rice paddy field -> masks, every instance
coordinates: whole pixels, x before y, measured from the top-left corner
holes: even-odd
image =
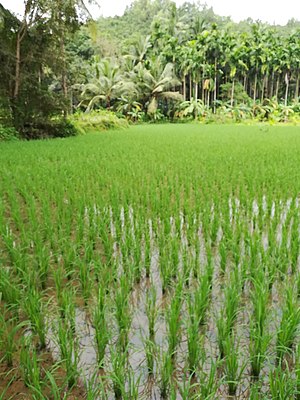
[[[134,126],[128,130],[89,134],[81,137],[48,141],[0,143],[0,399],[201,399],[300,399],[300,346],[299,342],[300,304],[299,234],[300,210],[300,127],[169,125]]]

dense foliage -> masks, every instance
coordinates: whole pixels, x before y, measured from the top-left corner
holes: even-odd
[[[53,1],[36,0],[28,1],[23,19],[19,20],[0,5],[0,123],[13,126],[26,136],[30,129],[36,132],[35,125],[47,127],[53,118],[64,117],[75,111],[89,111],[93,109],[105,108],[135,122],[146,121],[200,119],[223,122],[229,120],[241,121],[247,119],[269,120],[273,122],[284,122],[298,119],[299,111],[300,61],[300,23],[292,20],[284,27],[255,22],[249,19],[237,24],[226,18],[215,15],[213,10],[204,6],[187,2],[179,8],[170,0],[135,0],[121,17],[101,18],[93,22],[81,0]]]
[[[213,10],[201,5],[186,3],[179,8],[169,0],[158,1],[140,0],[134,2],[125,12],[122,17],[102,18],[92,27],[83,27],[74,40],[81,44],[86,43],[89,55],[82,62],[88,75],[76,76],[75,93],[75,104],[79,103],[82,109],[98,106],[112,108],[135,120],[190,117],[223,120],[227,118],[237,120],[256,118],[261,120],[284,121],[298,114],[300,63],[300,24],[292,19],[285,27],[273,26],[250,20],[235,24],[228,18],[223,18],[214,14]],[[79,97],[78,88],[83,89]],[[83,40],[84,36],[90,40]]]
[[[25,5],[24,17],[20,21],[0,4],[0,60],[1,66],[0,71],[0,123],[13,126],[25,136],[37,137],[47,135],[48,130],[53,130],[53,117],[57,118],[65,114],[69,103],[66,79],[67,69],[65,46],[66,38],[80,27],[80,17],[79,13],[81,1],[71,0],[64,1],[58,0],[47,1],[41,0],[26,0]],[[54,89],[54,81],[59,81],[59,89]],[[68,126],[62,122],[60,127]],[[66,130],[61,135],[67,134]]]

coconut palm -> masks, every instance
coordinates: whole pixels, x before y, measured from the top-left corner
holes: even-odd
[[[121,70],[120,66],[116,64],[110,59],[106,59],[99,63],[96,64],[95,69],[96,75],[92,82],[84,85],[80,85],[82,92],[81,96],[84,98],[80,104],[88,103],[86,113],[93,109],[94,105],[99,102],[104,102],[107,108],[111,109],[111,102],[123,95],[130,95],[136,93],[136,91],[134,83],[126,80]],[[77,84],[74,88],[78,88]]]
[[[158,108],[158,101],[164,99],[169,100],[182,101],[182,95],[177,91],[172,91],[176,86],[180,85],[180,82],[175,75],[174,70],[174,66],[171,62],[164,66],[162,58],[158,58],[150,63],[150,68],[148,69],[139,63],[129,75],[130,80],[134,83],[139,90],[143,99],[143,103],[147,105],[147,111],[150,116],[155,114]]]
[[[132,60],[134,62],[134,66],[145,61],[147,52],[152,46],[150,39],[152,37],[149,35],[145,37],[141,36],[136,39],[134,43],[130,46],[129,53],[125,55],[125,58]]]

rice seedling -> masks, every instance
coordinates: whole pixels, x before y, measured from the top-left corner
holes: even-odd
[[[15,318],[10,318],[7,311],[2,312],[0,315],[0,348],[3,355],[2,359],[6,364],[9,369],[13,366],[13,357],[18,345],[17,333],[27,324],[18,322]]]
[[[277,341],[276,345],[278,361],[282,361],[284,355],[291,350],[294,344],[297,332],[298,327],[300,322],[300,309],[298,303],[297,298],[292,287],[287,287],[285,295],[285,303],[282,312],[282,316],[280,325],[277,334]]]
[[[114,395],[116,400],[121,400],[126,393],[126,369],[127,351],[121,352],[117,351],[113,348],[111,348],[111,362],[112,370],[110,373],[110,379],[112,380],[113,388]]]
[[[96,343],[98,364],[99,368],[103,368],[104,359],[106,348],[108,344],[110,336],[109,331],[107,320],[107,301],[104,289],[105,288],[99,287],[96,306],[95,305],[93,316],[93,323],[95,330],[95,337]]]
[[[189,309],[195,313],[195,318],[197,322],[199,327],[204,324],[206,316],[207,311],[210,303],[211,297],[211,287],[212,289],[211,282],[210,274],[207,270],[203,275],[198,278],[198,286],[195,290],[194,293],[189,296]]]
[[[266,331],[266,322],[268,310],[268,305],[269,293],[268,284],[265,280],[265,276],[262,272],[257,274],[257,279],[253,281],[253,289],[251,293],[251,298],[253,309],[253,313],[251,313],[250,326],[250,346],[249,350],[250,352],[251,374],[256,380],[259,376],[266,356],[266,352],[270,341],[270,336]]]
[[[50,260],[49,249],[41,243],[41,241],[40,240],[35,242],[36,265],[35,267],[38,272],[38,276],[39,280],[42,290],[46,290],[47,281],[49,274],[50,264]]]
[[[189,376],[188,378],[184,377],[183,382],[179,384],[179,386],[178,391],[180,395],[182,400],[192,400],[199,399],[199,395],[198,392],[199,388],[199,384],[193,380],[193,377]],[[170,399],[175,400],[177,399],[177,390],[172,386],[170,397]]]
[[[128,344],[128,337],[132,319],[132,314],[130,305],[129,301],[130,289],[129,283],[125,276],[121,276],[118,285],[116,289],[115,298],[115,315],[117,322],[119,330],[119,344],[124,352]]]
[[[63,246],[63,263],[66,274],[68,280],[71,280],[73,276],[75,268],[76,256],[77,258],[76,250],[75,246],[70,243],[64,243]]]
[[[19,309],[21,300],[21,296],[22,292],[20,286],[16,280],[11,275],[9,270],[2,267],[0,269],[0,292],[1,298],[5,303],[7,307],[14,315],[18,320],[19,314]]]
[[[162,283],[162,293],[166,295],[167,290],[171,287],[172,277],[173,272],[172,271],[172,265],[169,260],[168,255],[165,253],[161,253],[160,251],[160,264],[159,262],[160,267],[160,271]]]
[[[222,239],[219,245],[220,259],[220,270],[222,275],[224,276],[226,271],[227,259],[227,247],[224,239]]]
[[[32,345],[30,336],[27,337],[23,338],[21,346],[20,357],[20,366],[22,373],[23,380],[26,386],[34,389],[36,393],[42,393],[42,384],[40,366],[36,350]]]
[[[232,280],[231,285],[226,287],[225,294],[224,305],[218,318],[216,322],[218,334],[218,343],[221,360],[226,355],[225,350],[225,344],[228,339],[232,334],[235,321],[236,321],[238,311],[240,294],[237,280],[236,275],[232,275]]]
[[[73,287],[71,286],[67,286],[62,290],[60,298],[58,300],[58,306],[61,319],[67,322],[72,333],[75,334],[76,329],[75,324],[75,316],[76,312],[75,307],[75,291]]]
[[[126,400],[138,400],[140,397],[139,389],[140,381],[140,376],[138,376],[136,377],[134,372],[130,369],[129,370],[127,374],[127,389],[125,393],[123,395],[123,399]]]
[[[144,237],[144,243],[145,241],[144,248],[144,258],[145,272],[146,278],[149,278],[150,277],[151,267],[151,241],[149,231],[149,227],[146,226],[145,230],[143,231],[145,232]]]
[[[168,310],[166,316],[167,329],[168,349],[170,355],[173,360],[176,355],[177,347],[180,341],[180,334],[181,326],[182,322],[180,317],[182,302],[182,281],[180,281],[175,288],[175,292],[172,299]]]
[[[24,308],[30,322],[32,330],[38,335],[40,348],[43,349],[46,347],[46,328],[44,314],[44,310],[46,306],[44,303],[40,292],[39,292],[34,288],[30,288],[27,294],[26,299],[24,303]]]
[[[296,388],[295,381],[287,366],[283,369],[279,364],[274,370],[270,372],[269,376],[270,388],[270,395],[272,399],[279,400],[288,400],[293,399],[296,393]]]
[[[160,394],[162,399],[167,399],[170,392],[171,385],[173,372],[174,368],[172,353],[171,354],[168,350],[167,352],[163,352],[161,355],[160,366]]]
[[[211,359],[209,361],[210,363],[210,367],[208,372],[205,371],[203,367],[200,369],[199,374],[199,386],[200,398],[202,399],[211,400],[217,397],[217,392],[218,388],[221,384],[223,380],[218,378],[218,368],[220,364],[219,360],[215,361]]]
[[[67,394],[64,388],[63,389],[59,387],[54,376],[54,372],[56,371],[58,365],[54,365],[51,369],[51,371],[46,370],[45,373],[44,384],[48,387],[51,392],[51,396],[53,397],[53,400],[58,400],[65,399],[67,398]]]
[[[78,368],[79,350],[77,338],[74,335],[69,325],[69,320],[59,318],[54,327],[56,335],[60,352],[61,359],[65,367],[68,386],[71,389],[76,383],[79,375]]]
[[[147,366],[149,376],[152,376],[154,373],[155,355],[156,357],[157,347],[155,342],[156,324],[159,310],[157,304],[157,295],[155,285],[154,287],[153,283],[147,291],[146,298],[145,310],[148,321],[148,336],[144,340],[144,347],[146,356]]]
[[[200,361],[204,354],[204,350],[202,341],[204,341],[200,334],[199,329],[199,321],[190,304],[189,305],[189,313],[188,320],[186,324],[187,343],[188,351],[187,362],[188,366],[188,370],[191,375],[195,374],[198,368]]]
[[[85,263],[85,262],[80,261],[79,264],[79,279],[81,287],[81,290],[85,305],[87,306],[90,298],[92,285],[91,276],[90,265]]]
[[[259,400],[267,398],[261,392],[259,384],[252,384],[250,390],[250,394],[249,399],[252,400]]]
[[[153,342],[154,344],[155,340],[155,329],[156,323],[158,316],[157,295],[156,289],[154,285],[152,284],[150,288],[148,290],[146,296],[146,313],[148,321],[149,340]]]
[[[240,366],[238,348],[238,344],[235,343],[235,339],[234,335],[226,337],[224,344],[225,358],[224,362],[225,374],[225,382],[227,383],[229,396],[235,396],[237,391],[238,385],[242,376],[243,372],[245,368],[245,364]]]

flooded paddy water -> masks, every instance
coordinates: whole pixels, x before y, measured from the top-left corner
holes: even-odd
[[[269,375],[276,366],[276,335],[280,328],[286,286],[295,285],[295,278],[299,273],[299,258],[292,274],[290,265],[286,266],[287,277],[276,279],[269,291],[267,307],[268,311],[265,322],[265,334],[271,336],[264,355],[259,379],[254,379],[251,375],[251,358],[250,349],[251,333],[250,326],[253,321],[253,306],[251,298],[253,294],[253,281],[256,272],[251,270],[251,256],[265,268],[264,260],[271,251],[268,232],[272,228],[276,249],[281,249],[283,235],[287,236],[284,251],[290,252],[291,247],[293,218],[288,218],[292,205],[298,211],[298,201],[292,199],[276,204],[273,201],[269,215],[265,197],[260,207],[255,199],[252,205],[250,215],[245,214],[246,210],[242,209],[238,199],[230,199],[228,204],[229,222],[234,236],[241,222],[248,228],[240,236],[236,244],[239,254],[238,261],[234,259],[234,253],[227,254],[226,265],[222,265],[222,257],[220,247],[224,241],[224,233],[221,225],[216,227],[217,231],[215,241],[207,246],[201,220],[195,215],[192,228],[185,220],[182,212],[177,218],[170,217],[168,243],[176,243],[175,251],[164,241],[163,245],[169,248],[168,259],[177,260],[176,275],[172,275],[165,290],[162,273],[166,273],[160,264],[167,261],[160,254],[160,244],[161,232],[164,228],[161,221],[148,220],[145,228],[148,232],[139,232],[140,258],[141,269],[138,281],[134,281],[125,267],[134,263],[131,253],[128,260],[122,253],[122,246],[116,237],[119,231],[121,242],[126,242],[126,234],[132,237],[132,246],[136,240],[135,230],[138,225],[134,218],[134,210],[130,207],[127,220],[123,207],[117,219],[109,209],[113,261],[117,267],[116,282],[120,276],[127,277],[131,284],[128,294],[129,301],[128,312],[130,319],[126,347],[120,346],[119,339],[121,332],[114,314],[114,306],[113,292],[108,292],[107,325],[110,335],[101,369],[97,358],[96,331],[93,322],[93,312],[96,302],[91,295],[90,303],[84,307],[76,307],[74,320],[78,349],[78,360],[77,367],[82,381],[91,382],[96,388],[100,380],[106,397],[114,399],[114,367],[112,358],[123,351],[126,356],[124,372],[129,370],[130,383],[125,377],[124,388],[131,397],[129,384],[135,386],[135,398],[156,399],[162,398],[161,369],[166,368],[163,357],[170,352],[170,342],[173,338],[168,324],[172,301],[176,295],[176,287],[180,285],[180,310],[176,333],[178,338],[174,354],[171,358],[172,368],[167,385],[176,387],[172,398],[183,399],[195,392],[201,396],[201,385],[206,385],[214,365],[216,366],[213,389],[215,398],[222,399],[230,398],[226,373],[226,355],[221,357],[218,334],[218,320],[226,317],[226,290],[232,283],[238,287],[236,313],[232,322],[233,343],[237,358],[235,399],[248,399],[251,395],[251,387],[256,384],[262,393],[269,393]],[[204,319],[199,327],[199,336],[200,356],[192,375],[188,364],[189,354],[189,322],[193,311],[188,306],[189,296],[194,295],[207,271],[207,264],[211,263],[212,273]],[[155,312],[153,344],[151,348],[153,360],[151,373],[147,362],[147,355],[149,340],[149,315],[147,315],[147,304],[149,296],[154,293]],[[55,333],[51,327],[48,333],[48,345],[55,359],[60,360],[60,352]],[[190,384],[189,395],[183,394],[181,387]],[[48,326],[55,326],[55,321],[49,315]],[[145,262],[150,262],[149,270],[150,274],[146,276]],[[258,226],[259,217],[263,220],[262,231]],[[258,246],[255,254],[251,254],[251,246]],[[266,274],[262,283],[268,285],[268,278]],[[212,213],[212,218],[223,218]],[[120,227],[116,227],[116,221],[120,222]],[[145,244],[145,236],[150,241]],[[207,255],[207,248],[212,253]],[[277,222],[273,223],[277,214]]]
[[[160,136],[154,131],[141,137],[138,131],[94,138],[79,138],[70,143],[69,159],[63,142],[50,143],[53,153],[49,158],[41,143],[23,158],[13,151],[16,167],[7,155],[11,170],[0,165],[1,178],[4,184],[0,186],[0,389],[26,399],[150,399],[202,399],[297,400],[300,386],[299,308],[300,290],[299,190],[300,180],[295,167],[300,161],[294,142],[299,139],[295,132],[292,144],[283,133],[276,134],[274,144],[261,130],[251,136],[252,128],[240,139],[240,128],[227,139],[221,132],[211,134],[210,127],[201,127],[203,134],[191,125],[189,134],[182,135],[179,127],[172,126],[172,133]],[[59,163],[53,162],[53,154],[61,155]],[[32,165],[40,166],[33,175]]]

